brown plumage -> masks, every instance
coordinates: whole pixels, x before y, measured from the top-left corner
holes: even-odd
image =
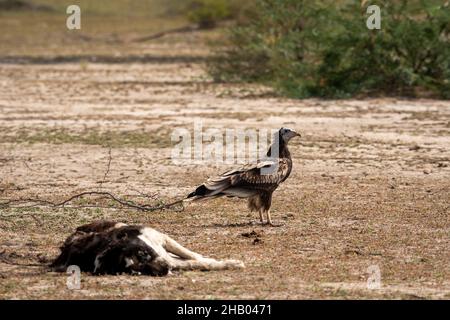
[[[264,224],[263,213],[267,214],[267,223],[274,226],[271,219],[270,210],[272,199],[272,193],[276,190],[278,186],[288,178],[292,170],[292,160],[287,145],[290,139],[301,135],[294,131],[286,128],[281,128],[278,133],[278,141],[272,144],[267,153],[267,158],[250,165],[245,165],[237,169],[227,171],[220,175],[210,178],[203,184],[196,188],[196,190],[188,195],[189,199],[196,200],[209,199],[223,196],[244,198],[248,198],[248,206],[250,210],[259,212],[261,221]],[[271,152],[277,148],[278,148],[278,154]]]

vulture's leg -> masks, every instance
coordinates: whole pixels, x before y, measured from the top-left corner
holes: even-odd
[[[264,224],[263,210],[261,209],[260,208],[259,213],[261,224],[265,225]]]
[[[270,209],[266,211],[268,225],[269,223],[272,227],[273,223],[271,217],[270,210]]]
[[[282,224],[277,224],[273,223],[271,217],[270,210],[271,209],[267,210],[267,221],[270,226],[275,227],[280,227],[284,225]]]

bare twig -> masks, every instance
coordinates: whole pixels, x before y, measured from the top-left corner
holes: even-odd
[[[54,207],[64,207],[64,205],[78,198],[89,195],[99,195],[106,196],[117,202],[122,205],[145,211],[145,207],[132,203],[131,201],[123,200],[108,192],[87,191],[89,192],[84,192],[73,196],[59,203],[53,204]]]
[[[35,221],[38,225],[42,226],[44,225],[42,221],[34,214],[30,214],[30,215]]]
[[[200,29],[200,27],[196,25],[189,25],[187,26],[181,27],[164,31],[155,33],[144,37],[140,37],[133,40],[131,41],[136,42],[143,42],[160,38],[165,36],[169,34],[179,33],[183,33],[196,31]]]
[[[10,203],[11,205],[11,200],[7,200],[7,201],[0,203],[0,208],[3,207],[8,207],[9,205]]]
[[[130,190],[137,193],[140,197],[150,199],[156,200],[158,195],[158,193],[156,192],[153,194],[147,194],[136,189],[128,189]]]
[[[26,160],[23,160],[24,165],[26,166],[28,170],[33,171],[34,171],[28,164]]]
[[[52,202],[47,200],[35,199],[29,199],[31,198],[14,200],[2,199],[6,202],[0,203],[0,207],[19,208],[31,208],[40,206],[43,207],[54,207],[52,208],[64,207],[68,204],[74,200],[81,198],[85,196],[102,196],[113,200],[121,205],[125,207],[136,209],[142,211],[148,212],[166,209],[173,207],[178,204],[183,203],[184,199],[179,200],[169,203],[163,203],[159,205],[154,206],[149,204],[137,204],[131,201],[122,199],[116,196],[109,192],[97,191],[87,191],[74,195],[67,199],[61,202],[57,203]],[[24,206],[14,207],[10,205],[17,204],[25,204],[27,203],[35,203],[28,206]],[[100,208],[100,206],[89,206],[95,208]],[[118,208],[114,207],[105,207],[108,208]]]
[[[12,261],[9,259],[3,256],[4,252],[1,252],[0,255],[0,262],[3,263],[16,266],[19,266],[24,267],[22,266],[29,267],[45,267],[45,265],[41,264],[36,264],[32,263],[26,264],[28,263],[19,263]]]
[[[108,157],[107,169],[101,182],[99,188],[101,188],[104,182],[105,182],[108,175],[109,174],[112,160],[112,150],[109,146]]]

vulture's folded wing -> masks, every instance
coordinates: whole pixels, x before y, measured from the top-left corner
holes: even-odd
[[[259,189],[260,187],[264,188],[268,188],[279,185],[289,175],[291,168],[291,164],[289,159],[281,158],[274,161],[261,161],[251,168],[232,175],[231,179],[233,187],[243,186],[244,187],[251,187]]]
[[[280,183],[286,179],[290,172],[291,168],[290,159],[285,159],[280,159],[261,161],[252,165],[245,165],[239,168],[227,171],[220,175],[210,178],[201,186],[196,190],[197,196],[210,197],[218,195],[224,195],[240,197],[250,197],[254,195],[259,191],[266,189],[271,190],[277,187]]]

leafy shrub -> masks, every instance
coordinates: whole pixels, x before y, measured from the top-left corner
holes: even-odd
[[[275,0],[258,0],[255,9],[245,24],[232,27],[228,34],[226,47],[218,51],[217,56],[209,66],[209,70],[216,80],[230,80],[260,82],[270,84],[288,96],[301,98],[313,96],[330,97],[345,97],[361,94],[378,94],[414,95],[426,92],[445,98],[450,98],[450,10],[448,3],[443,5],[438,1],[416,0],[376,1],[369,3],[380,5],[382,19],[381,30],[369,30],[366,26],[366,1],[347,0],[337,1]]]
[[[191,8],[188,14],[190,20],[198,25],[202,28],[212,28],[216,26],[217,22],[229,18],[231,14],[230,8],[229,4],[227,0],[193,0],[190,6]]]
[[[255,0],[248,0],[244,1],[238,0],[191,0],[186,2],[185,11],[187,11],[188,17],[191,22],[198,24],[201,28],[208,29],[216,27],[219,22],[232,19],[236,21],[241,21],[248,8],[254,4]]]
[[[0,0],[0,11],[19,10],[33,10],[48,11],[52,11],[52,8],[48,6],[44,5],[40,5],[34,4],[28,1],[22,0]]]

